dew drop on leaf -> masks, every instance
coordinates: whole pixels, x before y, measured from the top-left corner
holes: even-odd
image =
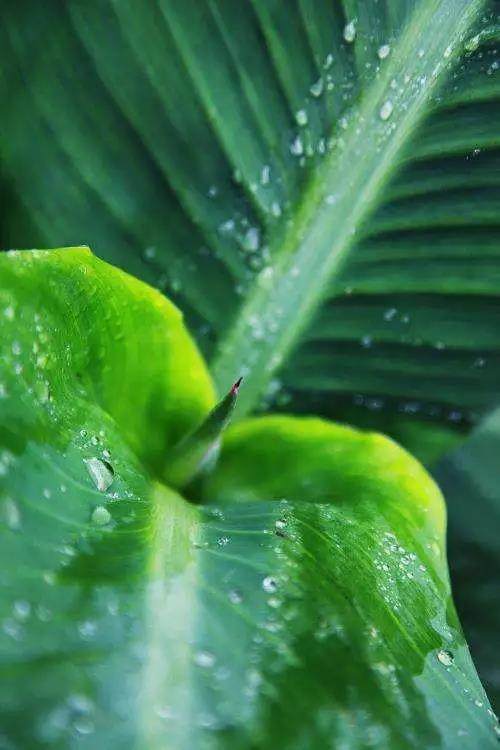
[[[246,232],[243,239],[243,246],[245,250],[252,251],[258,251],[260,244],[260,233],[258,227],[250,227]]]
[[[290,150],[292,154],[296,156],[300,156],[302,155],[304,151],[303,144],[301,138],[297,135],[290,145]]]
[[[308,124],[308,119],[307,112],[303,109],[301,109],[296,112],[295,116],[297,124],[302,127]]]
[[[3,506],[3,515],[5,523],[10,530],[15,531],[19,531],[21,527],[21,514],[19,508],[17,504],[13,499],[9,497],[5,499]]]
[[[451,651],[445,649],[441,649],[437,651],[437,658],[440,663],[446,666],[451,666],[454,661],[454,657]]]
[[[228,597],[229,601],[233,604],[240,604],[243,600],[242,594],[238,591],[236,590],[232,590],[228,592]]]
[[[379,47],[377,51],[377,54],[380,60],[387,58],[390,53],[390,45],[388,44],[384,44]]]
[[[310,94],[316,98],[320,97],[323,91],[324,87],[324,81],[322,77],[318,78],[310,87]]]
[[[89,735],[93,733],[95,728],[93,722],[90,718],[85,716],[82,716],[75,719],[73,723],[73,728],[77,734],[82,735]]]
[[[92,513],[91,517],[91,521],[94,525],[99,526],[103,526],[108,524],[111,520],[111,515],[109,511],[103,506],[101,505],[96,507]]]
[[[354,42],[356,35],[356,27],[354,21],[350,21],[344,28],[343,34],[344,40],[348,43]]]
[[[26,620],[30,616],[31,610],[31,605],[28,601],[24,600],[19,600],[14,603],[13,610],[14,616],[19,620]]]
[[[263,579],[262,584],[263,589],[268,593],[272,593],[276,592],[278,587],[276,580],[272,577],[268,576]]]
[[[78,631],[83,640],[88,640],[92,639],[95,635],[97,631],[97,627],[96,623],[90,620],[82,621],[78,626]]]
[[[102,492],[106,491],[109,488],[113,481],[114,472],[110,464],[97,458],[91,458],[89,459],[84,459],[84,463],[86,464],[89,474],[98,490]]]
[[[214,666],[216,661],[215,656],[210,652],[202,650],[196,652],[194,656],[194,661],[197,666],[208,669]]]
[[[379,114],[380,118],[384,121],[388,120],[392,114],[393,110],[393,106],[392,101],[388,99],[382,105]]]

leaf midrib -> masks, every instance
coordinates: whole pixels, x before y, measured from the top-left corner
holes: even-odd
[[[333,277],[339,273],[355,243],[356,231],[381,200],[383,190],[396,168],[397,158],[426,112],[431,95],[446,78],[446,74],[457,55],[466,32],[474,23],[486,0],[428,0],[417,8],[381,73],[349,116],[350,124],[343,138],[338,132],[339,144],[312,176],[297,207],[295,220],[274,249],[274,262],[256,278],[239,313],[218,346],[210,367],[221,392],[231,379],[244,375],[246,384],[237,407],[240,416],[255,408],[269,383],[297,342],[319,306]],[[380,109],[385,99],[392,99],[393,115],[385,123],[379,116]],[[256,323],[264,335],[256,339],[251,332]],[[327,195],[335,195],[335,204],[324,203]],[[395,78],[399,87],[392,90],[390,83]],[[408,84],[404,83],[405,74],[412,76]],[[451,47],[452,52],[446,58],[443,53]],[[427,83],[415,86],[425,76]]]

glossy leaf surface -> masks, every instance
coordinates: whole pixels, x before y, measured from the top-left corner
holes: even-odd
[[[209,358],[220,393],[240,374],[247,375],[240,413],[274,402],[289,409],[382,426],[417,451],[422,449],[411,423],[444,425],[431,458],[499,397],[499,265],[498,260],[499,164],[498,4],[492,0],[258,0],[236,3],[231,0],[166,0],[139,4],[133,0],[77,2],[6,0],[0,36],[4,109],[2,151],[4,246],[50,247],[86,241],[102,256],[167,291],[185,311],[190,327]]]
[[[495,723],[473,666],[451,602],[444,551],[444,505],[438,489],[418,463],[388,439],[315,419],[271,417],[245,421],[228,430],[217,468],[185,499],[160,482],[173,442],[196,425],[213,404],[212,386],[202,361],[184,329],[178,312],[156,292],[94,258],[86,249],[6,254],[0,257],[1,384],[0,553],[1,564],[0,701],[3,745],[16,748],[173,748],[219,748],[412,747],[496,747]]]

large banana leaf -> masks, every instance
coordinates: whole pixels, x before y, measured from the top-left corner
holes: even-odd
[[[163,483],[170,447],[214,402],[209,376],[174,307],[155,291],[92,256],[87,249],[11,253],[0,256],[0,512],[0,623],[0,743],[3,748],[67,750],[238,748],[331,749],[348,748],[496,748],[498,728],[471,661],[451,600],[444,550],[444,505],[437,486],[415,460],[388,439],[313,418],[273,416],[242,421],[227,432],[218,465],[185,493],[190,502]]]
[[[500,92],[498,3],[491,0],[202,0],[143,2],[132,0],[44,0],[4,0],[0,36],[3,111],[1,145],[5,242],[18,247],[90,243],[98,254],[163,289],[180,304],[211,365],[219,390],[234,376],[247,375],[240,406],[242,414],[274,399],[293,411],[310,411],[381,425],[431,459],[451,435],[498,399],[500,267],[498,257]],[[422,451],[418,421],[442,422],[431,450]]]

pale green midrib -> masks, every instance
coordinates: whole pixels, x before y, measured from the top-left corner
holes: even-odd
[[[345,141],[332,152],[312,179],[298,207],[295,221],[275,255],[274,265],[255,281],[244,304],[225,338],[220,341],[210,368],[219,387],[242,374],[245,380],[237,409],[240,416],[257,406],[267,385],[310,321],[334,275],[339,271],[354,243],[354,233],[375,206],[383,188],[396,167],[396,158],[426,111],[426,105],[459,49],[461,41],[485,4],[485,0],[429,0],[417,9],[379,78],[372,85],[350,118],[357,124],[346,131]],[[394,109],[392,117],[384,123],[378,114],[385,99],[392,99]],[[258,321],[265,337],[253,338],[249,322],[252,318]],[[390,89],[392,79],[403,82],[405,72],[411,76],[410,82],[396,90]],[[423,76],[427,76],[428,84],[412,89],[412,84]],[[336,204],[329,206],[323,200],[330,194],[336,194]],[[399,123],[392,135],[387,136],[387,129],[395,122]],[[445,59],[444,52],[450,45],[453,53]],[[421,48],[426,53],[419,57]]]
[[[142,686],[139,695],[138,746],[153,749],[161,746],[166,750],[179,750],[174,736],[165,744],[164,725],[157,712],[158,706],[164,703],[175,710],[178,717],[181,711],[188,726],[191,721],[193,712],[189,695],[181,705],[174,697],[174,706],[169,702],[173,697],[166,688],[169,683],[168,671],[172,665],[165,660],[164,654],[169,632],[182,625],[184,642],[188,643],[195,624],[197,567],[192,552],[200,518],[198,509],[165,485],[155,483],[151,491],[154,514],[152,525],[154,537],[151,541],[148,576],[149,584],[146,588],[145,600],[147,653],[142,670],[141,682]],[[172,582],[179,570],[183,570],[182,591],[185,600],[180,602],[180,593],[172,589]],[[181,657],[183,672],[188,673],[192,662]],[[180,669],[178,659],[172,669]],[[168,568],[171,574],[167,579],[164,574]]]

